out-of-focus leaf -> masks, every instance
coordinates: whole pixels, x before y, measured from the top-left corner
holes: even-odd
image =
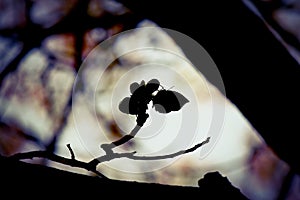
[[[11,61],[18,55],[21,50],[22,46],[23,46],[22,43],[9,38],[1,37],[0,38],[0,73],[4,70]],[[1,15],[0,17],[1,19]]]
[[[52,35],[48,37],[43,41],[42,46],[43,48],[57,59],[67,64],[72,65],[74,64],[75,51],[74,46],[75,48],[75,38],[73,34],[60,34],[58,35]]]
[[[25,5],[23,0],[1,0],[0,3],[0,29],[11,29],[16,28],[22,26],[24,26],[26,22],[25,13]]]
[[[68,14],[75,4],[76,4],[77,0],[38,0],[40,1],[35,1],[30,12],[30,16],[32,21],[37,24],[42,26],[44,28],[48,28],[56,24],[57,23],[64,17]]]
[[[93,17],[100,17],[106,12],[107,12],[114,15],[121,15],[129,11],[128,10],[123,4],[122,4],[114,0],[91,0],[88,6],[88,14]]]

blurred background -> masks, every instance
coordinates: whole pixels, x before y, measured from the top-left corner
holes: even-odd
[[[184,57],[183,52],[164,29],[160,29],[158,24],[136,15],[123,5],[113,0],[0,0],[0,154],[6,156],[21,152],[37,150],[48,150],[62,156],[70,157],[66,144],[70,144],[78,160],[88,161],[105,153],[99,148],[100,144],[114,140],[129,132],[135,123],[135,117],[122,114],[116,109],[118,100],[130,95],[129,88],[130,83],[150,80],[152,74],[160,74],[163,86],[178,91],[193,101],[185,107],[187,113],[192,113],[196,105],[199,112],[193,113],[192,117],[197,116],[196,127],[185,147],[187,148],[204,140],[211,125],[213,116],[212,107],[212,95],[223,109],[222,128],[212,150],[206,157],[200,158],[199,150],[165,162],[131,161],[127,159],[119,159],[99,165],[98,170],[110,178],[114,179],[177,185],[197,186],[198,182],[207,172],[218,171],[225,176],[250,199],[276,199],[280,194],[283,182],[289,171],[289,166],[278,158],[235,106],[187,62],[159,51],[133,54],[118,58],[119,52],[145,45],[149,45],[176,52]],[[300,0],[244,0],[245,5],[261,19],[300,64]],[[135,140],[123,146],[120,150],[136,150],[143,154],[160,154],[165,152],[160,150],[172,141],[171,129],[167,129],[183,119],[174,115],[170,118],[162,118],[153,111],[149,111],[152,117],[145,125],[144,129]],[[79,173],[93,175],[84,170],[70,167],[42,159],[32,159],[25,162],[41,164]],[[118,34],[137,27],[157,27],[156,31],[150,35],[142,31],[130,31],[125,34]],[[292,199],[297,197],[297,179],[295,177],[289,194]],[[146,66],[151,59],[172,67],[152,67]],[[151,135],[160,126],[164,128],[163,137]],[[111,41],[109,48],[101,43],[112,37],[118,37]],[[108,68],[101,67],[114,57]],[[135,65],[145,66],[138,70],[134,69]],[[177,150],[172,148],[168,154]],[[103,73],[100,81],[98,75]]]

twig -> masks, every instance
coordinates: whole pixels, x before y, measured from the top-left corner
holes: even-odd
[[[207,144],[209,142],[210,138],[209,136],[206,140],[194,146],[193,147],[186,150],[182,150],[175,153],[170,154],[166,155],[156,156],[137,156],[133,154],[131,154],[125,157],[135,160],[158,160],[172,158],[176,157],[180,155],[186,154],[194,151],[205,144]]]
[[[67,165],[80,168],[85,169],[92,172],[101,177],[104,178],[108,179],[108,178],[94,168],[89,163],[77,160],[74,158],[71,159],[60,156],[57,155],[51,152],[45,151],[32,151],[30,152],[22,153],[18,153],[11,156],[9,158],[16,160],[20,160],[38,158],[45,158],[61,164]]]
[[[112,153],[104,155],[94,159],[89,162],[85,162],[81,161],[75,159],[75,155],[69,143],[67,146],[71,154],[71,159],[60,156],[48,151],[34,151],[23,153],[18,153],[11,156],[9,158],[16,160],[20,160],[38,158],[45,158],[61,164],[67,165],[80,168],[85,169],[94,173],[103,178],[109,179],[104,175],[96,170],[97,165],[103,162],[105,162],[118,158],[127,158],[135,160],[157,160],[173,158],[178,156],[192,152],[204,145],[208,143],[210,139],[210,137],[209,136],[206,140],[186,150],[182,150],[172,154],[157,156],[136,156],[136,151],[132,152],[122,153],[116,153],[112,151],[111,150]]]
[[[204,145],[208,143],[210,139],[210,137],[209,136],[206,140],[186,150],[182,150],[171,154],[158,156],[136,156],[136,151],[127,153],[114,153],[113,150],[111,154],[107,154],[103,156],[101,156],[90,161],[89,164],[94,167],[95,169],[97,165],[103,162],[109,161],[118,158],[127,158],[135,160],[159,160],[177,157],[177,156],[189,153],[194,151]]]
[[[109,144],[102,144],[100,147],[105,151],[107,155],[114,154],[115,154],[112,150],[112,149],[121,145],[127,142],[133,138],[135,137],[135,136],[141,128],[141,126],[137,125],[136,125],[130,133],[131,134],[126,135],[119,139]]]
[[[70,145],[71,144],[67,144],[67,147],[70,152],[71,156],[71,159],[75,160],[73,159],[75,159],[75,155]]]

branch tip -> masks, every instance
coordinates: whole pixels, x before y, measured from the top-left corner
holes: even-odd
[[[71,155],[71,159],[75,160],[75,155],[72,149],[70,144],[68,144],[66,145]]]
[[[207,137],[207,140],[206,138],[205,143],[208,143],[209,142],[211,137]]]

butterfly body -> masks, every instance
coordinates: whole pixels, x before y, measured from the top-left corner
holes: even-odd
[[[137,115],[138,114],[145,113],[148,107],[147,105],[149,104],[153,97],[153,93],[158,89],[160,84],[158,80],[154,79],[151,79],[146,85],[144,81],[141,82],[141,83],[138,87],[134,86],[131,85],[131,90],[132,94],[129,101],[129,114]],[[136,83],[132,83],[135,84],[136,86]]]

